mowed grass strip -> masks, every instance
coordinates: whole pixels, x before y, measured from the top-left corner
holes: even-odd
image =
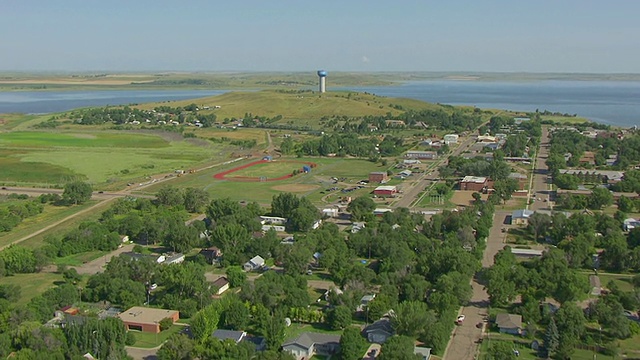
[[[33,273],[29,274],[17,274],[10,276],[3,277],[1,281],[3,285],[18,285],[21,290],[20,297],[17,303],[26,304],[33,298],[41,294],[48,289],[55,287],[55,283],[63,280],[62,275],[53,273]]]
[[[13,132],[0,134],[0,144],[5,146],[20,147],[93,147],[126,148],[159,148],[169,146],[169,142],[158,136],[139,134],[117,133],[99,132],[83,133],[35,132],[25,131],[23,132]]]
[[[63,166],[56,165],[45,162],[36,161],[30,162],[23,162],[22,157],[28,154],[28,152],[7,150],[0,150],[0,183],[7,184],[14,182],[34,184],[63,184],[71,179],[86,179],[86,176],[83,175]]]

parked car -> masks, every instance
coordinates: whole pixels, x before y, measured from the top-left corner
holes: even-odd
[[[154,283],[150,285],[149,288],[150,290],[154,290],[157,289],[158,285],[155,283]]]
[[[462,325],[462,323],[463,323],[465,319],[465,315],[459,315],[457,318],[456,322],[458,325]]]

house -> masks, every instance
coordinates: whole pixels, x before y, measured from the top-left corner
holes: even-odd
[[[287,341],[283,344],[282,349],[290,353],[298,360],[306,360],[311,358],[316,355],[325,356],[329,356],[338,353],[340,346],[340,335],[336,335],[320,333],[306,332],[293,339]]]
[[[527,176],[524,174],[519,173],[517,172],[513,172],[509,174],[509,177],[510,179],[514,179],[518,182],[518,186],[519,190],[523,190],[525,188],[527,181]]]
[[[626,233],[627,232],[640,227],[640,220],[638,220],[631,218],[627,218],[629,219],[625,219],[623,223],[623,229]]]
[[[323,219],[319,219],[313,222],[315,223],[312,224],[312,228],[313,230],[318,229],[321,225],[323,221],[321,220]]]
[[[123,252],[121,255],[133,261],[137,261],[144,258],[148,258],[157,263],[163,263],[166,259],[165,255],[144,254],[132,252]]]
[[[466,176],[458,183],[460,190],[482,191],[488,186],[488,181],[486,177]]]
[[[351,233],[356,233],[365,228],[366,227],[366,223],[364,222],[355,222],[352,224]]]
[[[476,142],[493,143],[497,141],[496,137],[488,135],[479,135],[476,140],[478,141]]]
[[[336,218],[334,217],[338,217],[339,211],[339,209],[335,208],[326,208],[322,210],[322,216],[331,217]]]
[[[514,117],[514,121],[517,126],[523,122],[530,121],[530,118],[528,117]]]
[[[421,358],[421,360],[430,360],[431,354],[431,348],[427,348],[421,347],[416,346],[414,349],[414,354],[419,355]]]
[[[365,295],[361,298],[361,302],[360,303],[356,309],[356,311],[360,312],[364,311],[364,310],[368,304],[370,302],[374,300],[376,296],[375,294],[371,294],[369,295]]]
[[[364,328],[362,333],[365,338],[371,343],[383,344],[387,339],[393,336],[394,332],[392,327],[391,322],[388,318],[382,318],[369,325]]]
[[[283,225],[287,224],[287,220],[286,218],[271,216],[260,216],[259,219],[260,217],[261,224]]]
[[[198,253],[202,255],[203,255],[207,261],[207,263],[213,264],[218,262],[222,256],[222,251],[218,248],[214,246],[211,247],[203,249]]]
[[[500,333],[506,333],[514,335],[522,335],[522,316],[513,314],[501,313],[496,315],[496,319],[495,322],[499,329]]]
[[[127,330],[134,330],[143,332],[160,333],[160,327],[159,322],[167,318],[171,318],[173,322],[179,321],[179,312],[176,310],[171,310],[148,308],[135,306],[117,315],[117,317],[121,319],[125,325]]]
[[[421,164],[421,161],[416,159],[406,159],[404,160],[403,161],[403,165],[416,165]]]
[[[272,229],[277,232],[285,232],[286,230],[285,226],[279,225],[262,225],[261,229],[263,232],[267,232]]]
[[[591,288],[591,292],[590,294],[594,296],[600,296],[602,288],[601,287],[601,282],[598,276],[596,275],[589,275],[589,280]]]
[[[544,252],[543,250],[529,249],[513,248],[512,246],[511,251],[511,253],[515,255],[517,257],[527,258],[542,257],[542,256]]]
[[[405,155],[406,158],[411,159],[437,159],[438,156],[436,151],[427,151],[409,150]],[[430,144],[433,146],[433,143]]]
[[[396,186],[382,185],[384,186],[379,186],[374,189],[374,195],[381,196],[393,196],[397,191],[397,190]]]
[[[516,210],[512,212],[511,223],[513,225],[528,225],[528,220],[530,216],[534,214],[534,211],[530,210],[522,209],[524,210]]]
[[[457,144],[458,143],[459,135],[455,134],[446,134],[445,136],[444,134],[443,140],[446,145],[455,144]]]
[[[585,163],[593,165],[595,165],[595,153],[590,151],[585,151],[579,160],[579,163]]]
[[[261,268],[265,265],[265,261],[262,257],[258,255],[253,258],[244,264],[243,267],[244,271],[248,271],[246,272],[257,270]]]
[[[163,262],[163,266],[164,265],[178,264],[184,262],[185,258],[185,255],[181,253],[173,253],[168,256],[166,256],[165,261]]]
[[[216,291],[216,295],[220,295],[229,289],[230,285],[228,279],[225,277],[220,277],[212,283],[212,286],[217,289]]]
[[[389,126],[405,126],[405,122],[402,120],[385,120],[386,125]]]
[[[392,209],[382,208],[375,208],[373,212],[374,216],[380,217],[384,215],[384,214],[388,212],[392,212],[393,211]]]
[[[242,341],[247,335],[247,333],[243,331],[239,331],[220,329],[218,329],[213,332],[212,337],[216,338],[222,341],[229,340],[233,340],[236,344]]]
[[[386,172],[370,172],[368,178],[369,182],[374,183],[383,183],[387,181],[388,181],[388,176]]]

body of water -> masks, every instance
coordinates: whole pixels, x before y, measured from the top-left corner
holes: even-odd
[[[412,98],[429,102],[456,105],[469,105],[487,109],[502,109],[520,111],[548,110],[554,112],[576,114],[596,122],[625,127],[640,125],[640,82],[630,81],[550,81],[516,82],[464,81],[415,81],[396,86],[365,87],[351,88],[356,91],[364,91],[384,96]]]
[[[429,102],[456,105],[468,105],[484,108],[523,111],[548,110],[554,112],[576,114],[596,122],[625,127],[640,125],[640,81],[542,81],[518,82],[467,81],[415,81],[396,86],[354,87],[349,89],[356,91],[373,93],[382,96],[412,98]],[[84,91],[0,92],[0,113],[43,113],[60,112],[82,107],[126,104],[190,99],[222,94],[227,90],[88,90]]]
[[[157,102],[161,101],[193,99],[222,94],[228,92],[225,90],[87,90],[83,91],[36,91],[14,92],[0,92],[0,113],[24,113],[33,114],[61,112],[83,107],[114,105],[124,105],[138,103]]]

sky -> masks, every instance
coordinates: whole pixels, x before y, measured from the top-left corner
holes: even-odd
[[[614,73],[640,73],[640,1],[630,0],[466,0],[322,0],[175,0],[0,0],[0,71],[277,71],[292,72],[313,70],[378,72],[389,71],[531,72]]]

